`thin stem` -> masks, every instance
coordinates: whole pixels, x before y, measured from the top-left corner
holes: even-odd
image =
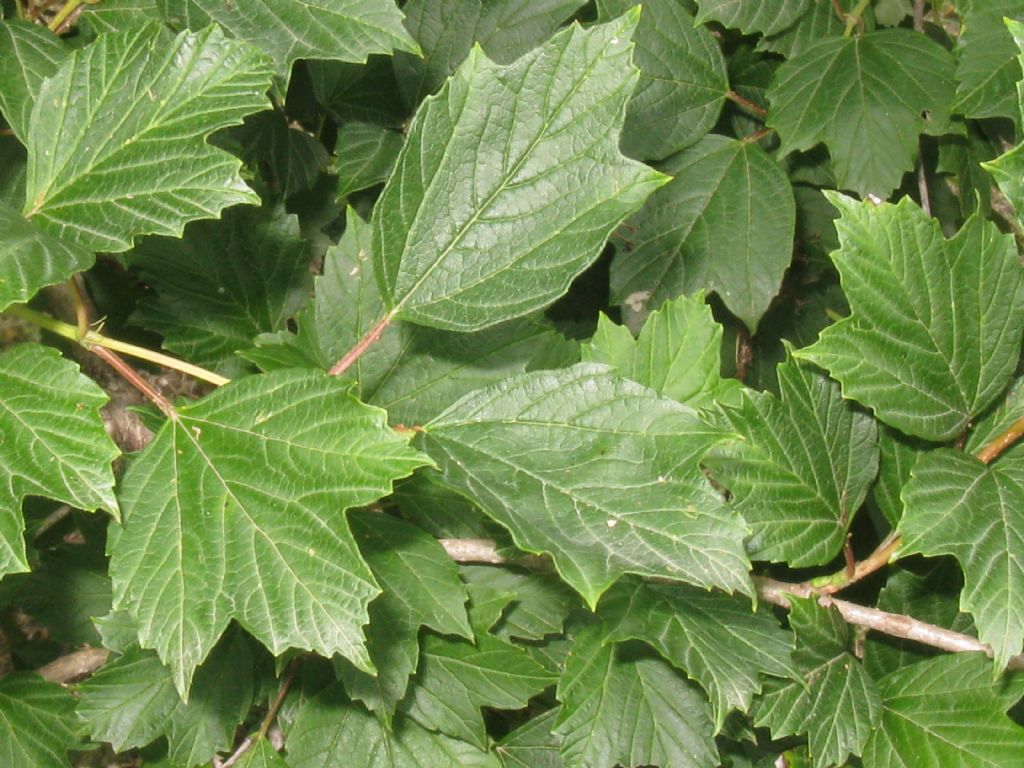
[[[841,570],[833,574],[811,580],[807,586],[818,594],[833,594],[859,581],[887,565],[902,542],[902,537],[893,530],[867,558],[859,562],[854,563],[851,570],[849,563]]]
[[[860,0],[851,12],[845,16],[846,22],[843,37],[850,37],[856,27],[862,23],[861,16],[870,4],[871,0]]]
[[[195,365],[155,351],[105,336],[96,331],[89,330],[84,338],[80,338],[76,327],[29,308],[23,305],[12,305],[4,311],[34,323],[42,328],[62,337],[89,347],[95,346],[108,349],[172,369],[217,386],[221,386],[228,383],[230,379]]]
[[[1024,435],[1024,416],[1015,421],[1003,432],[987,444],[974,455],[985,464],[989,464]]]
[[[772,133],[774,129],[770,127],[763,127],[740,140],[744,144],[756,143],[766,136]]]
[[[264,738],[275,720],[295,677],[300,659],[296,658],[289,665],[282,683],[274,700],[271,704],[266,715],[262,721],[258,732],[253,736],[247,737],[232,754],[227,760],[220,764],[222,768],[227,768],[237,762],[241,756],[257,742]]]
[[[153,386],[114,352],[104,347],[96,346],[88,350],[105,361],[113,368],[126,380],[162,411],[170,419],[177,419],[177,413],[172,403],[168,400]]]
[[[372,327],[356,345],[352,348],[333,366],[329,370],[329,374],[335,376],[342,375],[375,343],[379,340],[395,315],[396,310],[391,310]]]
[[[59,29],[65,20],[81,5],[84,0],[69,0],[51,20],[48,25],[49,30],[55,32]]]
[[[726,94],[727,98],[749,111],[762,118],[766,117],[768,113],[766,109],[742,96],[734,90],[729,90]]]
[[[68,283],[69,291],[75,311],[78,335],[78,341],[85,339],[90,329],[90,312],[88,303],[80,275],[77,274],[72,276]]]

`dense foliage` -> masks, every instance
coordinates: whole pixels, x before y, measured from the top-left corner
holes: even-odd
[[[3,0],[0,60],[0,765],[41,767],[78,765],[479,768],[1020,766],[1024,751],[1024,415],[1020,356],[1024,326],[1024,3],[1018,0],[646,0],[365,0]]]

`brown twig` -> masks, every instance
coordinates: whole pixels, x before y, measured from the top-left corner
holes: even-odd
[[[766,109],[742,96],[734,90],[730,90],[725,93],[727,98],[750,112],[762,118],[766,117],[768,113]]]
[[[64,684],[89,676],[104,664],[109,655],[110,651],[104,648],[86,647],[60,657],[37,669],[36,673],[48,681]]]
[[[90,346],[89,350],[98,357],[102,359],[144,395],[170,419],[177,419],[177,413],[170,401],[135,370],[114,352],[104,347]]]
[[[375,343],[379,340],[394,317],[395,312],[392,310],[373,326],[355,346],[351,349],[333,366],[329,370],[329,374],[334,376],[341,375],[353,364]]]
[[[257,742],[266,737],[267,733],[273,724],[296,675],[300,659],[296,658],[291,661],[284,676],[276,696],[270,706],[266,715],[262,721],[259,729],[255,735],[246,738],[232,754],[228,759],[221,763],[221,768],[228,768],[239,760],[241,756]]]

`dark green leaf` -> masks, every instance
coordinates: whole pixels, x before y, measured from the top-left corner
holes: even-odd
[[[504,768],[565,768],[560,753],[561,740],[553,732],[558,710],[550,710],[533,718],[503,738],[495,748]]]
[[[753,3],[742,0],[698,0],[699,12],[697,18],[697,22],[716,21],[727,27],[739,29],[745,34],[760,33],[768,35],[782,31],[799,19],[814,4],[812,0],[763,0]]]
[[[400,133],[383,127],[367,123],[348,122],[339,129],[335,150],[336,156],[327,170],[338,177],[336,193],[339,200],[353,193],[386,181],[404,141]]]
[[[53,75],[70,54],[70,50],[58,36],[41,26],[20,21],[0,21],[0,110],[16,136],[26,145],[30,142],[29,120],[36,98],[43,81]]]
[[[10,673],[0,679],[0,758],[6,766],[31,766],[35,768],[65,768],[69,765],[68,750],[78,745],[78,724],[74,718],[74,701],[70,693],[59,685],[45,681],[31,673]]]
[[[1016,55],[1020,53],[1004,21],[1004,17],[1024,17],[1024,10],[1018,0],[986,0],[986,2],[973,4],[964,15],[963,32],[958,39],[956,111],[973,118],[1006,117],[1020,125],[1020,106],[1014,92],[1016,83],[1021,79],[1021,68]]]
[[[558,579],[551,575],[522,572],[505,568],[481,565],[464,565],[460,571],[472,590],[474,585],[484,585],[490,589],[512,595],[513,599],[503,609],[500,620],[486,627],[503,639],[543,640],[547,636],[559,634],[570,611],[579,606],[579,598]]]

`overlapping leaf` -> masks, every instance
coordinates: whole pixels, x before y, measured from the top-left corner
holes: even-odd
[[[952,765],[998,767],[1015,765],[1024,753],[1024,728],[1003,714],[1024,695],[1024,679],[1020,674],[993,680],[990,662],[979,654],[959,653],[945,655],[905,667],[880,680],[878,686],[881,704],[881,720],[867,741],[864,751],[864,763],[875,768],[945,768]]]
[[[492,63],[476,48],[437,96],[427,100],[416,115],[393,173],[374,209],[373,259],[377,280],[392,315],[434,327],[465,331],[486,327],[543,307],[565,291],[571,279],[596,258],[610,231],[664,181],[664,176],[620,154],[616,135],[638,73],[630,62],[630,37],[638,19],[636,13],[584,31],[575,25],[507,67]]]
[[[55,349],[25,343],[0,354],[0,575],[29,569],[23,538],[24,524],[21,511],[22,500],[29,495],[53,499],[87,511],[102,508],[116,515],[118,506],[113,493],[114,479],[110,464],[120,453],[106,433],[97,410],[107,401],[107,396],[72,363],[61,358]]]
[[[990,163],[982,164],[986,169],[990,171],[1001,189],[1015,209],[1018,221],[1024,221],[1024,143],[1019,145]],[[1024,23],[1007,19],[1006,24],[1020,52],[1018,60],[1024,67]],[[1024,122],[1024,78],[1017,83],[1019,117]],[[1016,76],[1020,77],[1019,70]]]
[[[368,123],[348,122],[339,129],[336,145],[336,156],[328,170],[338,177],[337,195],[339,200],[352,193],[386,181],[403,144],[403,136],[395,131]]]
[[[58,36],[41,26],[19,21],[0,21],[0,110],[16,136],[26,145],[30,140],[29,121],[39,88],[44,80],[53,75],[70,53],[70,49]]]
[[[370,709],[389,716],[405,693],[410,675],[415,671],[419,655],[418,633],[420,626],[426,626],[440,633],[460,636],[469,640],[473,638],[465,608],[466,592],[455,565],[435,539],[422,530],[399,519],[375,513],[352,514],[351,523],[360,551],[384,591],[370,606],[371,621],[367,633],[368,652],[378,672],[374,677],[344,661],[339,675],[350,697],[361,701]]]
[[[557,697],[562,703],[553,733],[562,738],[561,754],[566,768],[589,768],[593,766],[672,766],[676,768],[707,768],[718,764],[718,754],[712,735],[713,730],[710,706],[703,694],[661,659],[638,655],[635,648],[606,643],[599,624],[577,635],[558,686]]]
[[[135,318],[141,325],[164,334],[164,347],[199,365],[212,367],[229,376],[244,371],[244,363],[235,356],[236,351],[247,348],[258,333],[278,330],[306,303],[312,283],[308,245],[300,238],[298,219],[281,209],[241,207],[225,212],[223,220],[196,222],[188,226],[182,239],[146,238],[133,252],[132,261],[147,284],[159,294],[144,301]]]
[[[777,53],[788,59],[795,58],[805,50],[829,38],[838,38],[843,34],[845,27],[844,19],[840,17],[836,10],[837,5],[842,9],[844,14],[849,13],[857,5],[857,0],[836,0],[829,4],[815,2],[811,3],[809,9],[788,27],[774,34],[764,36],[758,41],[757,49]],[[861,15],[862,20],[870,18],[870,12]]]
[[[844,763],[848,756],[861,754],[865,744],[877,726],[882,716],[881,700],[874,682],[850,651],[850,629],[835,611],[819,607],[815,601],[791,598],[790,622],[798,638],[794,659],[801,673],[801,680],[794,682],[769,681],[757,710],[755,724],[770,726],[773,738],[806,733],[816,768]]]
[[[348,529],[343,511],[386,495],[395,479],[408,475],[424,459],[386,426],[384,412],[358,402],[345,383],[311,371],[291,370],[235,381],[170,419],[125,474],[120,494],[125,523],[109,547],[116,606],[129,610],[138,626],[141,645],[155,649],[172,670],[176,688],[186,693],[196,666],[204,659],[232,617],[276,653],[292,647],[311,649],[327,656],[338,652],[363,669],[372,670],[360,627],[367,622],[367,603],[379,590]]]
[[[521,726],[504,737],[495,749],[501,760],[504,768],[564,768],[560,753],[560,739],[552,733],[557,716],[557,710],[550,710],[531,719]]]
[[[777,291],[791,258],[795,221],[795,208],[791,186],[782,168],[756,144],[711,134],[688,149],[670,158],[660,168],[676,178],[655,194],[625,228],[625,250],[617,255],[612,267],[612,301],[628,305],[656,307],[669,298],[703,289],[717,292],[728,308],[753,332]]]
[[[813,4],[812,0],[765,0],[755,3],[745,2],[745,0],[699,0],[698,22],[713,20],[727,27],[741,30],[744,34],[761,33],[768,35],[779,32],[787,28],[808,11]]]
[[[390,730],[372,714],[346,698],[340,684],[332,685],[303,705],[289,734],[288,747],[288,764],[290,768],[351,768],[354,756],[358,756],[360,766],[367,768],[437,768],[441,766],[460,766],[466,768],[501,768],[496,757],[469,744],[425,729],[409,718],[397,717]]]
[[[721,377],[721,349],[722,327],[715,321],[702,293],[670,301],[648,317],[636,340],[625,326],[616,325],[605,316],[599,318],[597,330],[590,342],[582,347],[582,361],[609,364],[624,377],[642,384],[666,396],[695,408],[707,407],[718,401],[732,401],[738,398],[739,381]]]
[[[579,598],[564,583],[550,574],[526,573],[510,569],[485,566],[464,565],[461,571],[472,592],[474,586],[483,586],[497,592],[511,594],[514,599],[503,609],[499,622],[487,628],[494,634],[504,639],[543,640],[546,636],[556,635],[562,632],[564,623],[571,610],[579,607]]]
[[[235,37],[259,48],[274,63],[278,77],[287,82],[292,64],[299,59],[314,59],[364,63],[370,54],[390,54],[394,49],[418,52],[417,47],[402,25],[402,14],[392,0],[255,0],[243,3],[226,3],[215,0],[157,0],[163,15],[170,23],[198,30],[213,22],[227,30]]]
[[[600,602],[600,614],[605,624],[605,642],[619,642],[631,639],[643,640],[655,648],[663,657],[700,684],[711,698],[716,731],[721,729],[729,712],[734,709],[748,710],[753,695],[761,690],[762,676],[796,677],[797,673],[790,659],[792,639],[769,614],[752,610],[749,600],[682,586],[667,586],[637,582],[632,584],[620,583]]]
[[[846,532],[878,470],[877,428],[875,421],[843,400],[837,385],[822,374],[791,360],[776,367],[781,397],[745,389],[740,407],[722,407],[728,424],[741,438],[715,447],[703,461],[717,481],[733,492],[737,508],[754,531],[747,548],[758,559],[785,561],[796,567],[825,564],[842,548]]]
[[[45,681],[33,673],[10,673],[0,679],[0,761],[7,766],[32,766],[36,768],[65,768],[69,764],[68,751],[78,745],[80,740],[72,725],[74,721],[74,701],[69,691],[57,684]]]
[[[904,538],[901,553],[950,554],[956,557],[964,573],[965,582],[961,597],[961,608],[973,615],[981,639],[992,646],[999,666],[1024,648],[1024,464],[1019,457],[1007,457],[990,467],[960,452],[941,450],[924,455],[913,468],[910,482],[903,490],[905,510],[900,526]]]
[[[840,188],[885,198],[899,184],[903,172],[913,169],[920,133],[945,130],[953,98],[953,61],[948,52],[926,36],[906,29],[891,29],[855,36],[827,39],[782,64],[768,95],[771,105],[766,124],[776,129],[782,142],[780,153],[810,149],[821,141],[829,148]]]
[[[241,122],[245,115],[265,108],[270,75],[266,61],[252,47],[226,39],[216,24],[199,32],[170,37],[164,28],[153,23],[133,32],[100,36],[93,44],[72,54],[40,88],[29,126],[26,216],[40,228],[91,250],[124,251],[139,234],[180,235],[184,224],[193,219],[215,217],[225,206],[259,200],[238,176],[239,160],[202,140],[216,129]]]
[[[954,237],[946,241],[938,224],[906,197],[897,205],[861,203],[834,193],[828,197],[842,213],[836,223],[842,246],[833,255],[852,314],[821,333],[819,342],[794,354],[824,367],[843,384],[843,394],[871,408],[881,420],[909,434],[931,440],[948,440],[958,435],[973,417],[987,408],[1007,386],[1017,363],[1024,320],[1024,278],[1011,237],[1001,234],[991,223],[972,217]]]
[[[629,104],[621,143],[624,151],[632,157],[649,160],[661,159],[697,141],[713,127],[721,110],[729,84],[724,57],[717,42],[706,28],[696,24],[693,15],[678,0],[656,0],[643,3],[643,11],[634,39],[636,47],[634,58],[641,71],[639,83]],[[600,0],[601,17],[612,18],[636,4],[635,0]]]
[[[522,375],[467,395],[425,427],[423,446],[443,470],[445,482],[476,501],[487,514],[509,529],[518,546],[528,551],[550,553],[561,576],[593,607],[602,593],[622,574],[633,573],[677,579],[702,586],[749,593],[748,566],[741,544],[746,530],[737,515],[727,508],[700,472],[697,461],[722,436],[704,426],[693,411],[636,384],[615,377],[605,366],[584,365]]]
[[[1021,5],[1015,0],[984,0],[970,4],[964,15],[963,31],[958,40],[956,110],[967,116],[975,118],[1006,117],[1020,124],[1020,106],[1014,93],[1016,84],[1021,78],[1021,68],[1016,55],[1018,51],[1004,21],[1005,17],[1021,17]]]
[[[81,247],[64,241],[42,231],[31,222],[27,221],[15,210],[0,202],[0,229],[4,234],[0,247],[0,311],[15,303],[25,302],[32,298],[40,288],[62,282],[76,273],[92,266],[94,259],[93,253]]]

